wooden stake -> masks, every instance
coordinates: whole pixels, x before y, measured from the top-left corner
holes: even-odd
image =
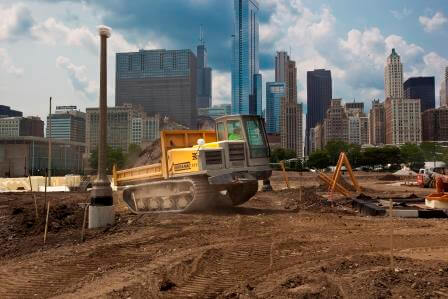
[[[288,177],[285,169],[284,161],[280,161],[281,169],[282,167],[282,172],[285,182],[286,185],[289,190],[290,188]]]
[[[87,219],[86,221],[87,217],[87,212],[89,205],[89,203],[86,203],[84,209],[83,221],[82,226],[81,238],[81,242],[84,242],[85,240],[85,230]]]
[[[45,183],[44,194],[44,209],[47,204],[47,181],[48,177],[46,173],[45,179]]]
[[[50,209],[50,201],[48,201],[47,206],[46,221],[45,225],[44,238],[44,244],[46,244],[46,243],[48,228],[49,213]]]
[[[31,176],[29,176],[30,190],[32,193],[33,191]]]
[[[393,236],[394,232],[393,225],[394,225],[393,220],[393,202],[391,198],[389,200],[389,207],[390,225],[390,229],[391,227],[390,234],[390,266],[392,271],[394,271],[394,264],[393,245]]]

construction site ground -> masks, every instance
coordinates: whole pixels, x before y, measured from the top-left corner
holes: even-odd
[[[288,173],[292,189],[286,190],[281,172],[275,172],[272,178],[273,192],[259,193],[243,206],[229,210],[195,214],[177,214],[169,213],[138,216],[130,214],[116,196],[116,224],[105,229],[87,230],[85,243],[80,241],[84,209],[78,203],[88,202],[88,193],[49,193],[50,209],[47,244],[43,246],[45,198],[43,194],[19,193],[0,193],[0,298],[89,298],[94,297],[117,298],[171,298],[194,297],[243,298],[443,298],[448,296],[448,221],[441,219],[397,219],[361,216],[352,210],[348,200],[338,198],[334,207],[323,200],[324,190],[314,173]],[[402,186],[385,174],[355,173],[367,194],[384,197],[414,194],[422,197],[433,190]],[[38,206],[37,221],[34,197]]]

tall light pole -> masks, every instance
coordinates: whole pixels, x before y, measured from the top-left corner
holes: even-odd
[[[47,126],[48,128],[48,168],[47,173],[48,185],[51,186],[51,178],[52,158],[52,116],[51,118],[52,110],[52,97],[50,97],[49,102],[49,118]]]
[[[107,135],[107,40],[111,35],[111,29],[103,25],[98,26],[98,31],[101,40],[100,49],[100,77],[99,108],[100,112],[99,117],[99,125],[100,123],[99,134],[98,163],[98,170],[97,177],[93,184],[90,197],[89,218],[89,228],[97,228],[106,226],[114,223],[115,214],[114,211],[112,191],[109,180],[106,173],[106,157]]]

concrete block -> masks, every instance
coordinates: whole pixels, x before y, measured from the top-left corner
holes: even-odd
[[[434,209],[448,209],[448,201],[432,200],[430,200],[426,199],[425,202],[426,206],[427,206]]]
[[[415,210],[400,210],[394,209],[393,211],[392,209],[392,214],[394,217],[411,218],[418,218],[419,216],[418,210],[414,209]],[[389,211],[387,211],[387,215],[389,215]]]
[[[88,225],[89,229],[97,228],[101,228],[114,224],[115,218],[115,211],[114,206],[91,206],[93,205],[89,206],[89,214]]]
[[[70,191],[69,187],[65,186],[47,186],[47,192],[68,192]],[[45,192],[45,186],[39,186],[39,192]]]

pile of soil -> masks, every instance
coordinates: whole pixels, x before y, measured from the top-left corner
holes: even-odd
[[[400,179],[400,177],[392,174],[388,174],[383,176],[382,176],[378,178],[378,180],[383,181],[399,181]]]
[[[134,167],[137,167],[156,163],[160,163],[162,154],[161,151],[161,144],[160,139],[156,139],[145,148],[140,154],[136,162],[135,161]]]
[[[137,167],[156,163],[160,163],[161,159],[161,144],[160,138],[153,141],[143,149],[133,167]],[[183,125],[177,123],[168,119],[164,119],[161,123],[161,130],[188,130],[189,128]]]
[[[294,211],[304,210],[313,211],[325,211],[329,209],[331,204],[327,199],[319,195],[316,188],[303,188],[302,191],[299,189],[287,189],[280,191],[274,192],[279,194],[286,199],[285,200],[283,206],[284,209]]]
[[[2,205],[2,216],[0,219],[0,256],[8,255],[15,250],[15,245],[19,246],[19,244],[13,240],[25,240],[26,237],[37,237],[41,236],[45,229],[46,208],[44,195],[40,193],[36,194],[27,193],[18,195],[12,193],[0,198],[0,202]],[[72,196],[61,193],[48,194],[47,199],[50,200],[50,208],[48,224],[48,233],[56,233],[69,231],[75,229],[81,228],[83,220],[84,210],[79,204],[87,202],[88,194],[77,193],[77,196]],[[36,219],[36,210],[34,202],[34,198],[36,198],[37,210],[38,217]],[[10,199],[5,202],[4,197]],[[43,240],[39,238],[40,243]]]

